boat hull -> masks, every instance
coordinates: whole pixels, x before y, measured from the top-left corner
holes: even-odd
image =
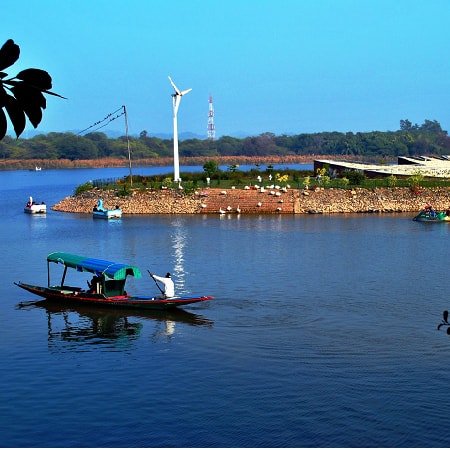
[[[124,295],[114,296],[107,297],[101,294],[89,293],[78,288],[70,287],[42,287],[19,282],[19,283],[14,282],[17,286],[40,297],[63,304],[75,303],[79,304],[103,306],[107,307],[118,308],[155,309],[170,309],[191,304],[212,300],[213,296],[187,297],[178,297],[163,299],[156,297],[144,297]]]
[[[93,218],[98,219],[102,219],[106,220],[111,219],[118,219],[122,217],[122,210],[120,209],[115,209],[113,210],[112,210],[93,211]]]
[[[434,215],[428,213],[423,210],[420,213],[413,218],[414,221],[430,223],[435,223],[450,222],[450,216],[449,216],[444,212],[438,212]]]
[[[37,204],[29,207],[24,207],[24,212],[30,214],[46,214],[47,210],[46,209],[46,205],[44,204]]]

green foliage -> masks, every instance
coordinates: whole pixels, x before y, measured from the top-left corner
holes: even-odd
[[[365,177],[354,179],[352,183],[347,177],[331,179],[328,175],[321,176],[320,180],[313,183],[325,188],[335,188],[346,189],[351,185],[357,185],[366,189],[373,189],[381,187],[408,187],[412,189],[446,187],[450,187],[450,180],[440,179],[423,179],[419,173],[418,176],[397,179],[393,176],[378,179]],[[275,180],[284,182],[288,187],[288,179],[281,178],[286,176],[293,177],[296,172],[291,169],[287,169],[277,172],[277,176],[270,181],[266,173],[253,169],[249,171],[221,172],[218,177],[211,179],[210,187],[227,189],[233,186],[240,188],[254,184],[259,174],[263,178],[262,185],[272,184]],[[115,190],[118,196],[128,196],[132,192],[128,176],[121,179],[113,179],[95,180],[91,183],[87,183],[77,188],[76,194],[95,187],[99,189],[110,190]],[[164,175],[143,176],[137,175],[133,177],[133,189],[153,189],[158,190],[162,188],[180,191],[178,183],[173,183],[172,179]],[[187,195],[194,191],[207,187],[205,174],[200,172],[184,172],[180,174],[183,180],[181,184],[183,192]],[[313,171],[297,171],[298,182],[290,187],[294,188],[309,187],[312,180]]]
[[[411,190],[416,191],[420,189],[421,188],[421,184],[424,178],[423,174],[419,173],[421,172],[417,172],[407,178]]]
[[[173,182],[171,178],[169,177],[167,177],[163,179],[162,183],[162,187],[167,188],[172,188],[173,186]]]
[[[349,184],[357,186],[362,184],[366,178],[363,172],[355,170],[347,170],[342,172],[342,175],[343,179],[344,177],[348,179],[349,180]]]
[[[321,177],[319,183],[322,187],[329,187],[331,183],[331,180],[329,176],[325,175]]]
[[[212,178],[218,175],[220,171],[218,164],[216,161],[211,160],[207,162],[203,165],[203,169],[207,177]]]
[[[83,192],[91,190],[93,186],[91,182],[87,182],[81,185],[80,185],[75,189],[74,194],[75,195],[81,194]]]
[[[392,188],[396,186],[397,182],[397,178],[393,175],[390,175],[390,176],[386,178],[387,184],[387,186]]]
[[[361,156],[367,159],[386,161],[401,156],[450,154],[450,138],[437,121],[426,120],[421,126],[411,124],[406,121],[401,121],[400,130],[386,132],[352,133],[326,132],[307,134],[277,136],[271,133],[264,133],[259,136],[240,139],[224,136],[212,142],[206,139],[187,139],[179,142],[180,157],[198,156],[208,158],[219,156],[243,156],[248,157],[278,155],[283,156],[312,155]],[[81,137],[72,133],[50,133],[16,141],[9,139],[0,148],[0,157],[7,159],[68,159],[127,158],[127,141],[125,135],[115,139],[107,137],[104,133],[93,132]],[[134,159],[142,159],[173,156],[173,140],[149,137],[144,130],[139,137],[129,137],[130,147]],[[219,166],[213,159],[204,164],[205,176],[218,177]],[[267,165],[266,172],[274,175],[274,165]],[[228,171],[239,171],[237,164],[231,164]],[[255,172],[259,173],[259,166],[255,166]]]
[[[119,188],[116,192],[117,196],[120,197],[125,197],[131,194],[129,189],[130,185],[126,182],[125,182],[117,184]]]
[[[350,182],[349,178],[343,177],[339,179],[339,187],[346,189],[348,186]]]
[[[304,176],[303,182],[303,186],[305,189],[309,189],[310,183],[310,176],[306,176],[305,178]]]
[[[191,181],[189,181],[181,184],[184,190],[184,193],[188,195],[192,194],[199,186],[197,182]]]

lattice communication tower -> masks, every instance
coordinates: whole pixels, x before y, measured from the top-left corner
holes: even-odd
[[[212,95],[210,95],[209,99],[209,103],[208,122],[207,129],[208,139],[210,140],[214,140],[215,138],[215,133],[214,114],[214,110],[213,106]]]

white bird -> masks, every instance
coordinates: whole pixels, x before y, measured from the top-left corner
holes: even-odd
[[[283,209],[281,207],[277,207],[276,210],[278,212],[279,212]]]
[[[227,212],[221,208],[219,210],[220,215],[221,214],[225,214]]]
[[[232,207],[231,206],[227,206],[227,211],[231,211],[232,209]]]
[[[208,206],[206,204],[202,203],[201,206],[202,208],[206,208]]]
[[[236,209],[237,214],[240,214],[241,212],[240,206],[238,205]]]
[[[262,205],[261,201],[260,203],[259,201],[257,204],[258,207],[261,207]]]

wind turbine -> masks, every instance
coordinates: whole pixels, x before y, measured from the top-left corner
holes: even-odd
[[[179,162],[178,141],[177,118],[177,114],[180,102],[182,96],[188,93],[193,89],[190,88],[184,91],[180,91],[169,76],[169,80],[175,91],[175,94],[172,94],[173,106],[173,117],[174,139],[174,181],[179,182],[181,181],[179,169]]]

